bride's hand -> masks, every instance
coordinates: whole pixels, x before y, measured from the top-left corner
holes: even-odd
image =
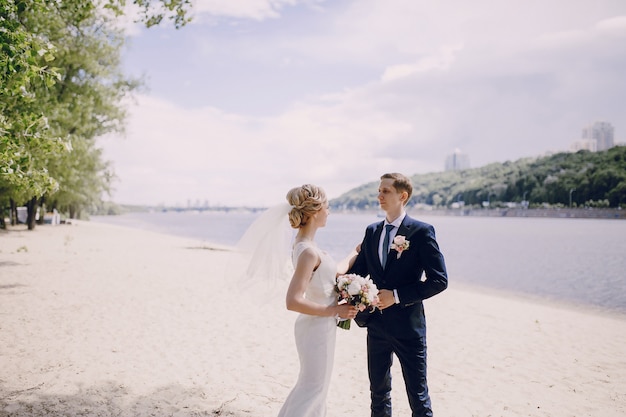
[[[342,305],[337,305],[337,314],[340,318],[345,319],[353,319],[356,315],[358,311],[358,309],[354,306],[347,304],[340,304]]]

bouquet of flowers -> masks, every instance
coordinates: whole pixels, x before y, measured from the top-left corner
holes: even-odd
[[[379,302],[378,293],[378,288],[369,277],[366,278],[356,274],[345,274],[337,277],[335,291],[339,294],[338,299],[340,302],[344,300],[348,303],[357,307],[361,311],[369,310],[374,311]],[[338,321],[337,326],[343,329],[350,329],[351,319]]]

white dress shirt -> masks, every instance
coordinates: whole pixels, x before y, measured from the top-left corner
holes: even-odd
[[[383,225],[383,230],[380,237],[378,251],[379,259],[382,265],[383,244],[386,229],[386,225],[390,224],[394,226],[389,233],[389,248],[393,240],[396,235],[399,228],[407,213],[403,210],[399,217],[389,223],[385,218]],[[393,289],[393,293],[396,305],[400,303],[399,297],[396,289]]]
[[[390,224],[394,226],[391,230],[389,234],[389,247],[393,241],[393,240],[396,235],[399,228],[406,215],[406,211],[403,211],[400,216],[391,222],[389,222],[385,219],[382,232],[379,241],[378,253],[380,262],[382,263],[383,244],[385,235],[386,225]]]

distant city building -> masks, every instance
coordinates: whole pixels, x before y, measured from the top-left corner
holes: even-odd
[[[580,139],[573,142],[570,148],[571,152],[576,152],[581,150],[585,150],[593,152],[597,152],[597,140],[593,139]]]
[[[603,151],[613,147],[614,145],[614,127],[609,122],[596,121],[593,124],[582,129],[582,140],[596,140],[596,151]]]
[[[445,166],[445,171],[450,171],[461,170],[470,168],[469,156],[467,154],[463,153],[457,148],[454,152],[446,157]]]

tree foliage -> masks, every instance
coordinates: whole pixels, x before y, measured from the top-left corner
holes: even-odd
[[[28,204],[30,217],[36,206],[33,202],[43,198],[51,205],[74,216],[83,208],[98,202],[103,192],[107,192],[113,174],[95,143],[97,137],[112,131],[123,131],[126,113],[121,100],[140,85],[139,81],[125,77],[120,68],[121,48],[124,42],[124,33],[115,26],[115,18],[125,12],[126,0],[0,0],[0,218],[4,218],[6,205]],[[166,18],[171,20],[177,29],[189,21],[190,2],[186,0],[133,0],[140,11],[137,19],[149,27],[160,23]]]
[[[580,151],[576,153],[560,153],[546,157],[521,159],[514,162],[494,163],[478,168],[417,175],[412,176],[414,192],[409,204],[425,204],[437,206],[450,206],[456,202],[462,202],[467,206],[480,206],[487,200],[491,206],[506,203],[528,201],[530,206],[538,206],[546,204],[568,206],[571,198],[573,206],[604,206],[617,207],[626,205],[626,147],[618,146],[602,152]],[[378,207],[377,196],[378,180],[356,188],[331,201],[332,207],[340,207],[364,209]]]
[[[46,164],[46,156],[60,151],[63,146],[50,134],[47,113],[38,100],[38,91],[42,91],[53,85],[58,76],[54,68],[50,68],[46,63],[52,60],[55,47],[43,37],[29,31],[20,23],[19,16],[27,10],[24,3],[0,0],[0,105],[0,190],[1,194],[0,203],[6,203],[7,198],[24,199],[58,189],[58,183],[49,174]],[[31,4],[32,12],[38,12],[44,8],[44,4],[36,1]]]
[[[139,14],[136,21],[144,24],[149,27],[161,24],[164,19],[170,20],[177,29],[182,27],[191,21],[190,13],[191,5],[191,0],[162,0],[158,1],[144,0],[135,0],[131,2],[139,8]],[[110,9],[117,16],[124,14],[124,8],[127,2],[124,0],[108,0],[104,7]]]

